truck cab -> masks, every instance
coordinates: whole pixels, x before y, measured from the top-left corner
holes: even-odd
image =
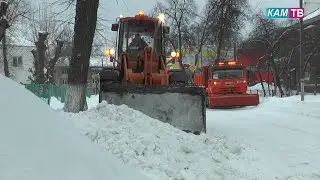
[[[244,68],[244,66],[240,64],[235,61],[227,61],[223,62],[219,62],[212,66],[208,73],[208,81],[207,92],[209,92],[215,94],[245,94],[247,90],[247,81],[245,77]]]
[[[207,105],[209,108],[218,107],[229,107],[242,106],[259,105],[259,98],[258,94],[247,94],[247,81],[245,73],[245,67],[241,64],[233,60],[228,60],[226,61],[219,61],[213,65],[207,66],[202,67],[202,71],[194,73],[194,84],[197,86],[205,87],[207,95]]]

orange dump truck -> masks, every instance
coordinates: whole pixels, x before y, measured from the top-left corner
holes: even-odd
[[[226,61],[220,61],[215,64],[210,66],[206,66],[202,67],[202,71],[194,73],[194,84],[197,86],[205,87],[207,95],[207,105],[209,108],[222,107],[253,106],[259,105],[259,94],[247,94],[247,81],[245,75],[245,69],[243,65],[232,60]]]

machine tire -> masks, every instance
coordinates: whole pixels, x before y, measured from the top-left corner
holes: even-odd
[[[115,69],[111,68],[105,68],[99,73],[100,79],[100,85],[99,100],[99,104],[102,101],[101,96],[102,92],[104,91],[105,87],[104,87],[106,84],[117,83],[119,82],[119,71]]]
[[[187,78],[185,73],[181,70],[170,70],[169,73],[169,84],[184,85],[187,83]]]
[[[119,71],[115,69],[111,68],[104,68],[99,74],[100,78],[100,82],[118,82],[119,80]]]

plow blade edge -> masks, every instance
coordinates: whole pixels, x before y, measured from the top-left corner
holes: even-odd
[[[124,104],[131,108],[139,111],[153,118],[172,125],[173,126],[184,131],[198,134],[202,132],[206,133],[206,116],[205,89],[198,87],[188,87],[166,86],[155,86],[145,85],[127,84],[111,83],[101,85],[101,89],[99,97],[99,102],[106,101],[110,104],[119,105]]]
[[[210,108],[219,107],[224,107],[243,106],[257,106],[259,103],[259,95],[255,94],[245,94],[243,95],[226,95],[214,96],[208,97],[208,105]]]

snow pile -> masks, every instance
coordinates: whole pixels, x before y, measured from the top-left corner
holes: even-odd
[[[56,110],[60,110],[63,109],[64,105],[65,104],[60,101],[60,100],[55,97],[51,97],[50,102],[50,107],[51,107]],[[92,95],[89,99],[89,97],[86,98],[88,107],[88,109],[92,109],[92,108],[96,107],[99,101],[99,96],[97,95]]]
[[[64,105],[64,103],[63,103],[55,97],[50,97],[50,107],[52,107],[54,109],[58,110],[59,109],[63,109]]]
[[[207,110],[207,119],[211,120],[206,122],[209,132],[219,133],[229,137],[237,137],[241,142],[252,148],[243,151],[244,156],[250,157],[254,154],[255,160],[245,165],[239,165],[243,172],[251,175],[255,175],[258,179],[275,179],[284,180],[288,179],[297,180],[320,180],[320,170],[319,166],[320,162],[320,134],[319,130],[320,124],[320,114],[319,110],[320,104],[320,96],[306,95],[304,103],[300,101],[300,96],[294,96],[285,98],[273,97],[266,98],[263,103],[256,107],[251,107],[229,110]],[[234,162],[235,165],[237,163],[244,164],[239,162]]]
[[[61,113],[74,122],[78,128],[94,142],[115,155],[127,164],[134,166],[140,167],[142,171],[156,179],[163,180],[173,179],[174,180],[193,180],[246,179],[251,179],[247,175],[242,173],[230,164],[231,160],[236,161],[240,160],[246,164],[251,161],[243,157],[242,152],[247,150],[244,146],[220,136],[195,135],[186,133],[171,126],[149,117],[124,105],[119,106],[111,105],[103,102],[95,108],[84,112],[75,114],[69,113]]]
[[[4,180],[100,180],[106,179],[123,180],[132,179],[139,180],[148,178],[128,168],[118,160],[93,144],[86,138],[80,135],[79,131],[74,127],[73,123],[65,119],[52,109],[44,102],[20,85],[0,75],[0,85],[1,83],[0,93],[2,96],[0,103],[0,179]]]
[[[249,92],[250,90],[253,91],[258,91],[256,90],[261,91],[263,90],[262,87],[261,83],[259,83],[253,86],[248,87]],[[265,90],[268,90],[268,83],[267,82],[263,82],[263,83]],[[273,84],[269,84],[271,90],[275,88],[274,87]]]

